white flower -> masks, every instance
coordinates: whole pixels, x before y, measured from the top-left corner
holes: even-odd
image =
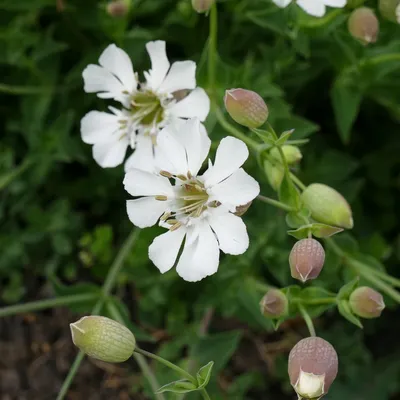
[[[296,3],[307,13],[313,16],[320,17],[324,16],[326,11],[326,6],[332,7],[343,8],[346,4],[348,0],[297,0]],[[282,8],[286,7],[290,4],[292,0],[272,0],[276,5]]]
[[[154,148],[157,143],[157,133],[165,126],[178,120],[196,117],[203,122],[208,114],[210,107],[209,98],[203,89],[196,87],[196,81],[195,77],[196,65],[193,61],[177,61],[170,66],[166,53],[166,45],[164,41],[156,41],[145,44],[151,60],[151,69],[144,73],[145,80],[140,83],[138,75],[134,73],[132,63],[128,55],[124,51],[113,44],[108,46],[99,57],[99,65],[90,65],[83,70],[84,90],[89,93],[96,93],[99,98],[112,99],[121,103],[123,108],[119,110],[110,107],[112,113],[92,111],[85,115],[81,122],[81,134],[84,142],[93,145],[93,157],[99,165],[105,168],[118,166],[124,161],[127,148],[137,149],[127,161],[125,169],[134,168],[152,171],[154,167]]]
[[[158,134],[157,159],[159,165],[158,174],[136,169],[129,170],[125,175],[124,184],[126,190],[137,199],[127,201],[127,212],[132,223],[141,228],[153,226],[159,221],[161,225],[169,231],[157,237],[149,247],[149,257],[163,274],[174,266],[183,241],[186,236],[182,253],[177,264],[177,272],[186,281],[197,281],[216,272],[219,264],[219,252],[236,255],[241,254],[248,248],[249,242],[246,227],[241,218],[235,215],[236,208],[252,201],[259,193],[259,184],[241,168],[249,154],[246,145],[241,141],[232,137],[226,137],[221,141],[217,151],[214,165],[210,162],[205,174],[197,175],[210,150],[210,141],[197,119],[191,119],[175,128],[171,124]]]

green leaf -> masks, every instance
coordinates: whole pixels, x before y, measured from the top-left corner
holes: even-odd
[[[275,143],[276,146],[281,146],[286,143],[286,142],[291,136],[295,130],[294,129],[290,129],[292,130],[284,131]]]
[[[197,390],[197,387],[192,383],[186,380],[180,380],[178,381],[172,382],[165,385],[158,389],[156,392],[157,393],[171,392],[180,394],[192,392]]]
[[[210,379],[212,370],[214,363],[215,362],[211,361],[209,363],[199,369],[196,376],[198,384],[198,389],[204,388],[208,383]]]
[[[358,327],[362,329],[363,327],[362,323],[361,322],[358,317],[355,316],[352,312],[350,308],[349,303],[347,300],[342,300],[338,302],[338,309],[341,315],[349,321]]]
[[[341,288],[337,296],[338,300],[345,300],[349,299],[350,296],[353,291],[358,287],[359,283],[359,279],[358,277],[346,284]]]
[[[343,229],[338,227],[328,225],[320,223],[313,223],[311,229],[314,236],[318,238],[327,238],[336,234],[343,231]]]
[[[285,174],[279,189],[279,197],[280,201],[284,203],[297,209],[299,207],[300,203],[300,197],[299,193],[296,188],[289,176]]]
[[[313,300],[324,299],[328,298],[335,299],[336,295],[325,289],[321,287],[309,287],[302,290],[298,298],[306,301],[307,300]],[[304,306],[311,317],[315,318],[323,314],[327,310],[333,306],[335,306],[335,302],[325,304],[304,304]]]
[[[200,339],[198,343],[194,347],[193,352],[193,356],[197,359],[199,363],[207,363],[211,359],[215,359],[215,364],[214,369],[217,371],[221,370],[227,363],[234,352],[235,352],[240,340],[242,333],[239,331],[229,331],[231,332],[226,332],[210,335]]]
[[[304,208],[297,212],[296,211],[288,213],[286,216],[286,224],[292,228],[297,228],[303,226],[305,222],[309,219],[311,214],[309,210],[305,208]]]
[[[308,237],[310,232],[311,232],[312,224],[308,224],[310,225],[306,225],[294,230],[291,230],[287,231],[288,234],[294,237],[299,240],[304,239]]]
[[[344,143],[348,143],[350,139],[351,130],[359,112],[360,107],[363,95],[357,88],[347,86],[342,80],[337,80],[333,87],[331,94],[336,123],[339,130],[340,137]]]

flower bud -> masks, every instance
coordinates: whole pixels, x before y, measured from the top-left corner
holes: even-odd
[[[383,16],[387,19],[393,22],[396,22],[400,24],[400,0],[380,0],[379,3],[379,10],[382,15]]]
[[[290,253],[289,260],[291,275],[294,279],[298,279],[304,283],[308,280],[316,279],[319,275],[323,267],[325,259],[325,251],[321,244],[316,240],[312,238],[302,239],[295,243]]]
[[[127,15],[130,9],[130,0],[115,0],[108,3],[106,9],[108,14],[113,17],[123,17]]]
[[[240,125],[250,128],[258,128],[266,122],[269,113],[267,105],[261,97],[256,92],[243,89],[232,89],[226,91],[224,100],[226,109],[232,118]]]
[[[378,292],[371,288],[367,287],[359,287],[352,292],[349,299],[350,306],[354,314],[360,317],[368,319],[376,318],[380,316],[385,307],[383,296]]]
[[[312,218],[318,222],[324,223],[328,225],[332,225],[348,229],[353,228],[353,221],[351,208],[343,196],[335,190],[327,185],[314,183],[307,187],[302,194],[302,200],[304,205],[311,213]]]
[[[135,348],[135,337],[128,328],[117,322],[108,318],[100,316],[88,316],[82,318],[76,322],[70,324],[72,338],[73,342],[76,346],[90,357],[104,361],[116,363],[125,361],[131,357]]]
[[[353,11],[349,18],[348,23],[348,28],[351,35],[362,43],[366,45],[370,43],[376,43],[379,32],[379,21],[372,9],[366,7],[362,7],[357,9]]]
[[[289,145],[284,145],[283,147],[282,145],[282,150],[287,162],[289,165],[294,164],[298,162],[302,159],[302,154],[300,150],[297,146]],[[270,153],[271,157],[278,161],[278,162],[282,162],[282,159],[279,151],[278,148],[274,147],[271,151]]]
[[[269,289],[260,302],[260,306],[261,312],[265,317],[274,318],[279,318],[286,315],[288,312],[288,302],[287,298],[284,293],[277,289]]]
[[[278,191],[282,182],[284,175],[284,170],[282,165],[274,165],[266,159],[264,162],[264,167],[267,178],[272,188],[276,191]]]
[[[237,205],[236,210],[234,214],[239,217],[244,215],[247,211],[251,205],[252,204],[252,200],[244,205],[238,206]]]
[[[291,351],[289,356],[288,371],[291,384],[301,399],[319,399],[328,392],[331,385],[335,379],[338,371],[338,359],[337,354],[332,345],[323,339],[318,337],[310,337],[299,341]]]
[[[215,1],[216,0],[192,0],[192,6],[195,11],[199,13],[205,13],[210,10]]]

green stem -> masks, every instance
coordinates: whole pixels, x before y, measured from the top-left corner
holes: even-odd
[[[285,204],[281,202],[265,196],[259,195],[256,198],[264,202],[273,206],[284,210],[290,212],[295,210],[294,208]]]
[[[298,308],[307,326],[311,336],[316,336],[316,332],[311,318],[304,307],[300,304],[299,303]]]
[[[313,305],[336,304],[337,300],[336,301],[336,297],[327,297],[327,298],[307,299],[296,298],[292,299],[292,301],[298,303],[308,305]]]
[[[210,12],[209,21],[209,32],[208,55],[208,71],[209,89],[211,97],[211,101],[213,105],[215,104],[216,88],[216,67],[217,45],[218,22],[217,15],[217,5],[214,3],[211,8]]]
[[[15,168],[10,172],[0,177],[0,190],[4,189],[7,185],[8,185],[16,178],[26,170],[30,167],[33,161],[32,159],[26,159],[22,164]]]
[[[369,271],[370,272],[388,283],[389,283],[394,286],[400,288],[400,279],[394,277],[390,275],[383,271],[373,268],[370,267],[366,265],[364,265],[365,269],[368,269]]]
[[[73,304],[97,299],[99,297],[98,293],[84,293],[82,294],[76,294],[68,296],[64,296],[52,299],[48,299],[31,302],[23,304],[14,305],[6,307],[0,309],[0,318],[12,315],[30,312],[37,311],[59,306],[64,306]]]
[[[296,175],[291,172],[290,173],[290,177],[294,184],[296,184],[303,192],[306,188],[306,184],[305,186],[301,181]]]
[[[251,284],[255,286],[255,288],[261,292],[266,293],[272,286],[269,285],[265,283],[259,281],[255,278],[248,278],[251,282]]]
[[[171,362],[155,354],[146,351],[137,347],[136,347],[134,351],[135,352],[147,357],[151,358],[161,363],[171,369],[177,372],[177,373],[185,378],[194,384],[197,385],[197,380],[190,374],[183,369],[179,367]]]
[[[200,394],[201,392],[202,396],[205,400],[211,400],[205,388],[201,389]]]
[[[243,141],[244,142],[251,148],[256,151],[258,151],[260,146],[258,144],[245,134],[236,128],[232,125],[225,119],[224,115],[220,109],[216,107],[215,112],[218,121],[223,128],[227,131],[231,133],[236,137]]]
[[[150,385],[155,396],[159,400],[165,400],[165,396],[161,393],[157,393],[157,391],[160,387],[160,386],[153,372],[149,366],[144,356],[135,352],[133,356]],[[109,312],[113,319],[119,322],[125,326],[125,322],[119,311],[115,305],[115,304],[111,302],[107,302],[107,308]]]
[[[130,234],[119,251],[114,261],[109,270],[102,289],[102,297],[99,298],[91,312],[92,316],[98,314],[101,310],[114,285],[119,272],[123,266],[125,260],[135,242],[136,242],[140,232],[139,230],[134,229]],[[76,357],[72,366],[65,380],[64,381],[56,400],[63,400],[73,380],[84,357],[84,353],[80,351]]]
[[[0,92],[9,94],[16,95],[35,94],[50,93],[56,88],[53,87],[47,87],[23,86],[19,86],[11,85],[0,83]]]

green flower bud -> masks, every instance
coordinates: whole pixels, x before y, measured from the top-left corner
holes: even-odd
[[[108,3],[106,9],[108,14],[113,17],[123,17],[127,15],[130,9],[131,4],[131,0],[115,0]]]
[[[366,7],[362,7],[357,9],[353,11],[349,18],[348,23],[348,28],[351,35],[362,43],[366,45],[370,43],[376,43],[379,32],[379,21],[372,9]]]
[[[307,187],[304,191],[301,196],[304,206],[309,209],[312,215],[312,218],[318,222],[348,229],[353,228],[353,221],[351,208],[343,196],[335,190],[327,185],[314,183]]]
[[[130,330],[121,324],[108,318],[100,316],[88,316],[82,318],[76,322],[70,324],[72,339],[74,344],[81,350],[89,356],[93,358],[108,362],[116,363],[123,362],[131,357],[135,348],[136,341],[134,336]]]
[[[266,159],[264,162],[264,167],[267,178],[272,188],[276,191],[278,191],[282,182],[284,175],[284,170],[282,165],[274,165]]]
[[[215,1],[216,0],[192,0],[192,6],[195,11],[199,13],[204,13],[210,10]]]
[[[290,253],[289,260],[291,275],[294,279],[298,279],[304,283],[308,280],[316,279],[319,275],[323,267],[325,259],[325,251],[321,244],[316,240],[312,238],[302,239],[295,243]]]
[[[368,319],[376,318],[380,316],[385,307],[383,296],[378,292],[371,288],[367,287],[359,287],[352,292],[349,299],[350,306],[354,314],[360,317]]]
[[[282,150],[286,159],[286,160],[289,165],[294,164],[298,162],[302,159],[302,154],[300,150],[297,146],[289,145],[284,145],[283,147],[282,145]],[[277,161],[281,163],[282,159],[279,151],[278,148],[274,147],[270,152],[271,157],[275,159]]]
[[[379,0],[379,10],[382,15],[383,16],[387,19],[393,22],[396,22],[400,24],[400,0]]]
[[[258,128],[266,122],[269,113],[267,105],[261,97],[255,92],[243,89],[232,89],[226,91],[224,100],[226,109],[232,118],[240,125],[250,128]]]
[[[269,289],[260,302],[260,308],[261,312],[265,317],[272,318],[279,318],[286,315],[288,312],[288,302],[287,298],[283,292],[277,289]]]
[[[291,351],[289,356],[288,371],[291,384],[298,395],[300,399],[319,399],[328,392],[331,385],[335,379],[338,371],[338,359],[337,354],[332,345],[323,339],[318,337],[310,337],[299,341]]]

